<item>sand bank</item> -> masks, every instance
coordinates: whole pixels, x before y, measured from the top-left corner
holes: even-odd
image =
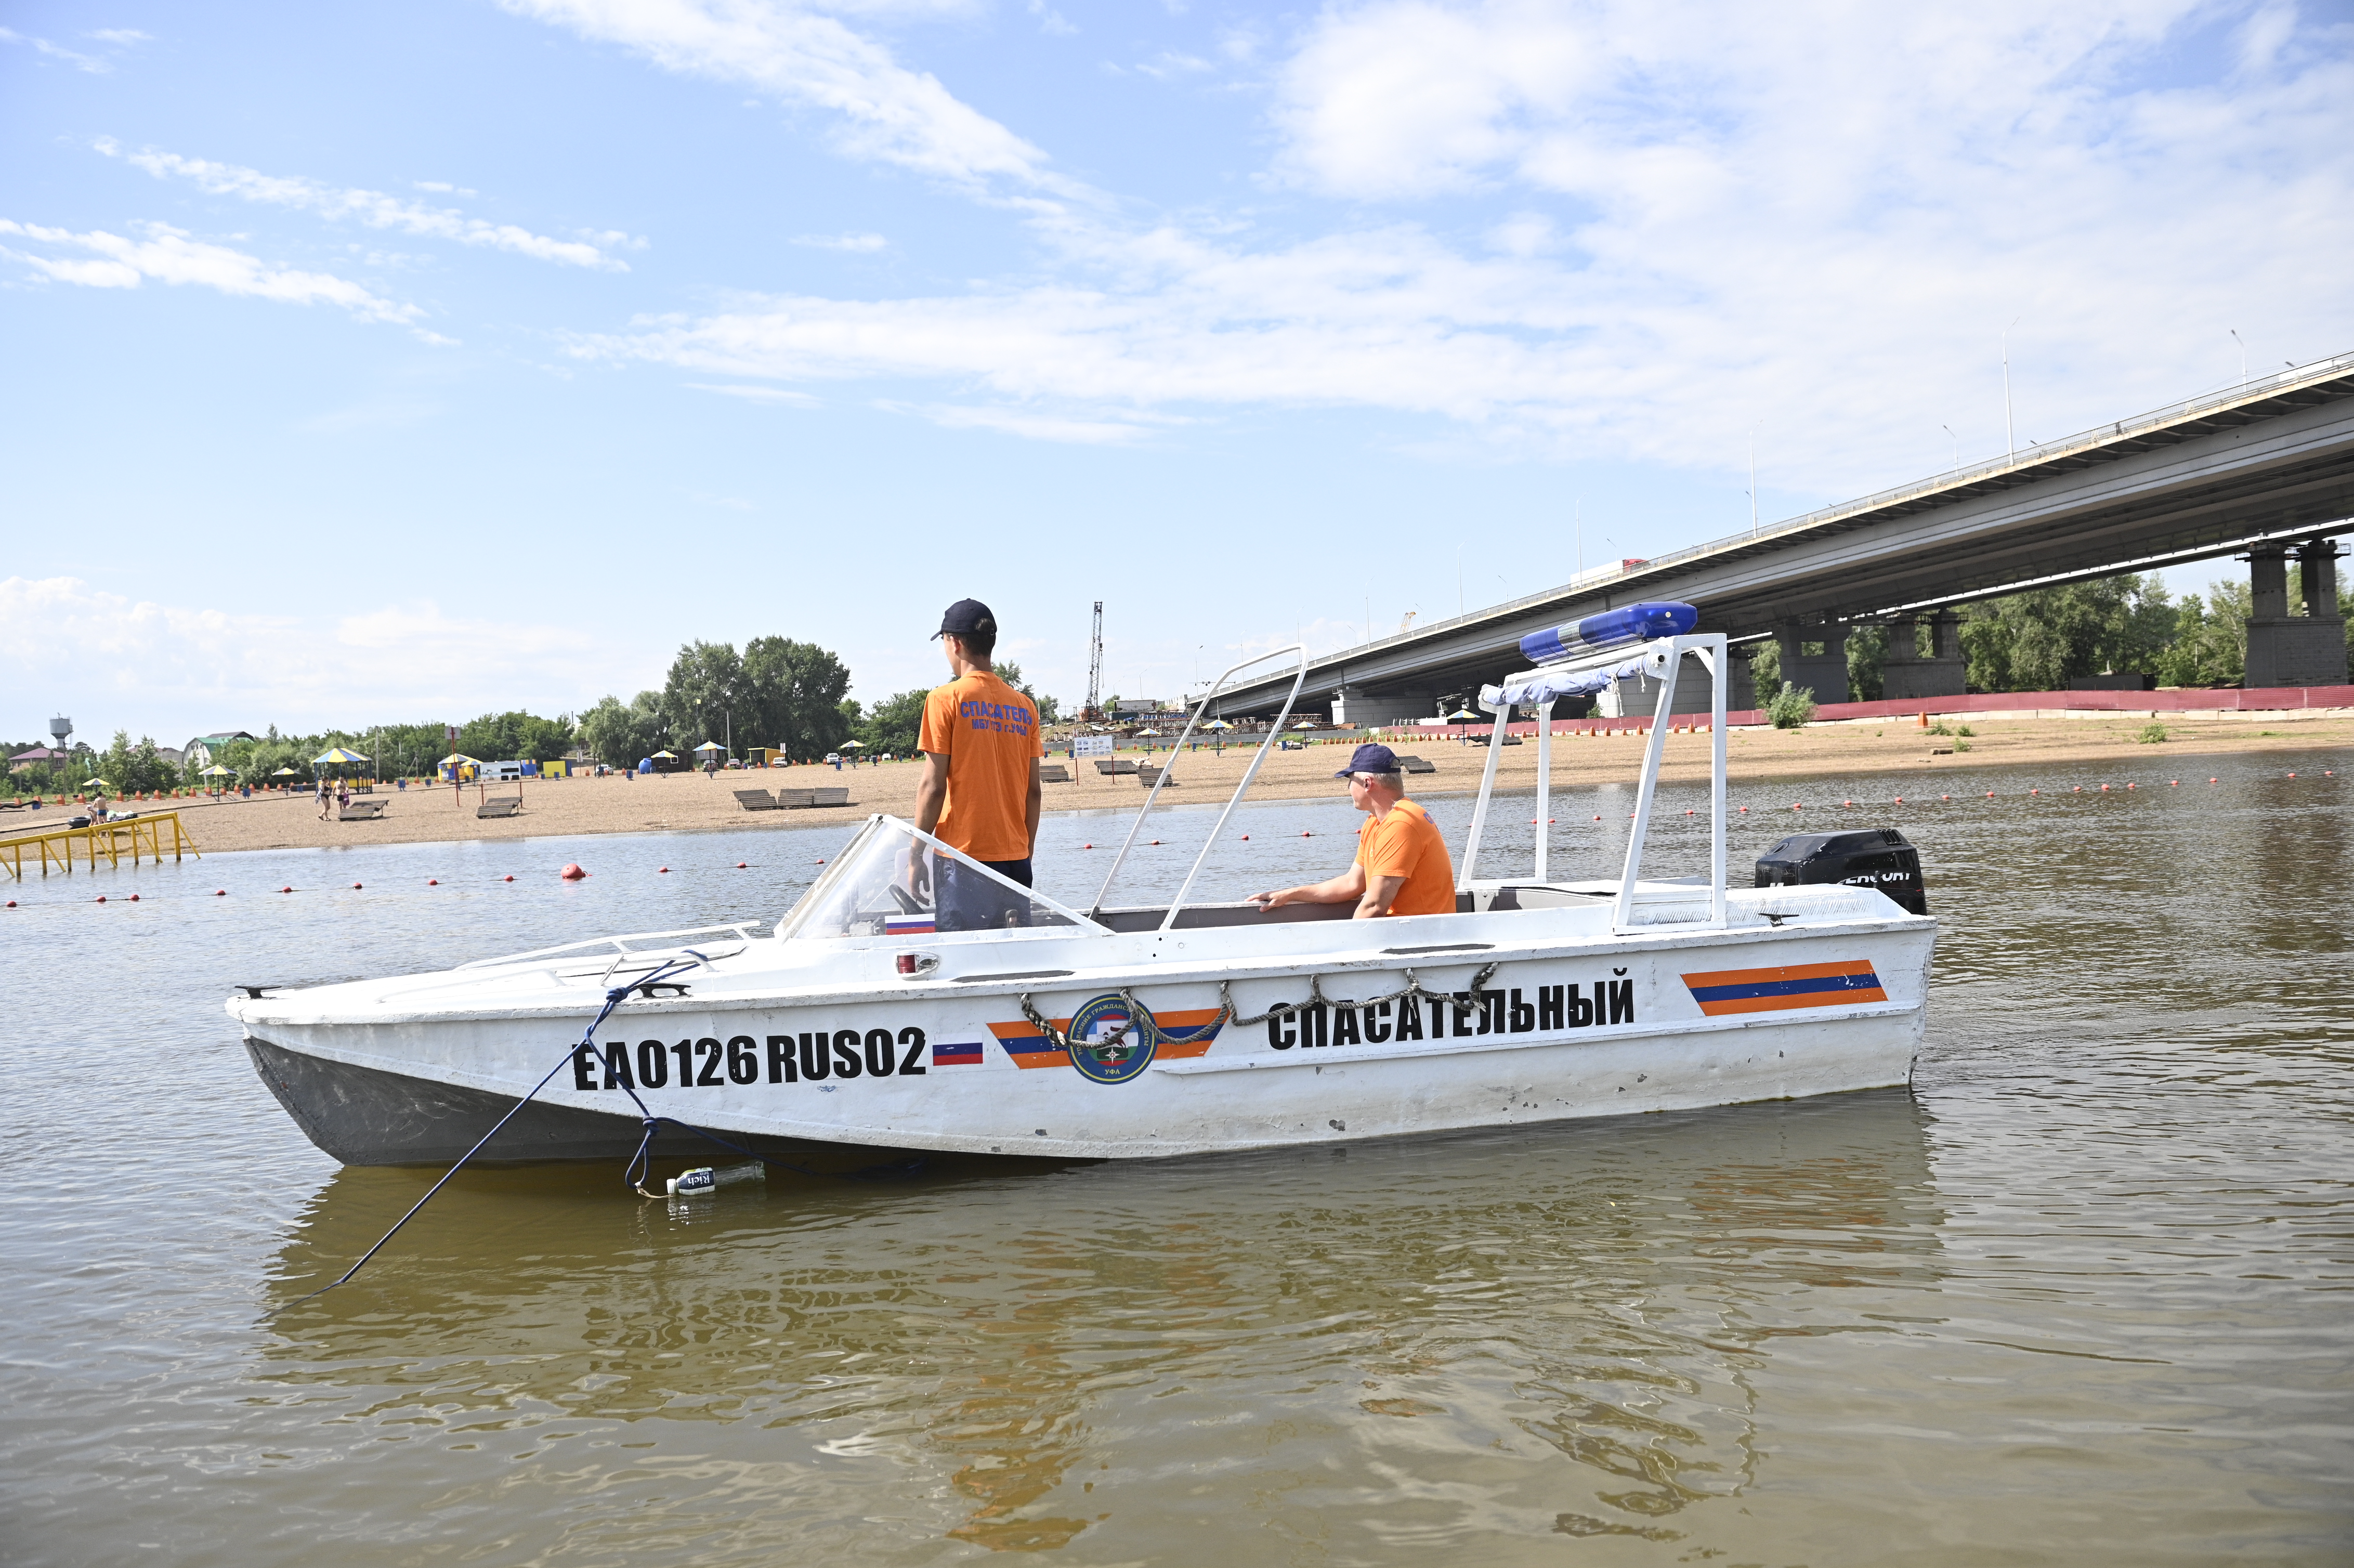
[[[875,810],[912,817],[919,765],[906,762],[841,769],[804,767],[755,772],[523,781],[524,810],[513,819],[478,819],[475,803],[485,794],[514,793],[515,784],[454,791],[446,786],[379,791],[391,801],[381,821],[321,821],[309,797],[179,803],[184,825],[204,853],[363,843],[485,840],[638,832],[791,828],[855,820]],[[1735,783],[1796,779],[1857,781],[1841,793],[1862,796],[1871,775],[2027,766],[2113,766],[2122,780],[2179,775],[2196,756],[2354,745],[2354,715],[2329,714],[2169,721],[2165,744],[2141,744],[2135,738],[2147,721],[2108,717],[1971,721],[1972,737],[1934,737],[1910,723],[1817,726],[1796,731],[1742,729],[1728,735],[1729,772]],[[1559,740],[1554,747],[1556,789],[1628,781],[1638,770],[1642,740],[1631,736]],[[1251,799],[1293,799],[1341,792],[1331,776],[1349,754],[1337,746],[1270,756]],[[1252,755],[1246,747],[1182,756],[1165,800],[1193,804],[1224,800]],[[1442,738],[1399,747],[1430,760],[1438,771],[1412,780],[1415,794],[1428,796],[1476,790],[1485,749]],[[1075,783],[1045,786],[1048,810],[1132,810],[1144,792],[1133,778],[1104,779],[1087,766]],[[746,812],[734,789],[819,785],[848,785],[854,804],[848,808]],[[1671,780],[1705,778],[1708,736],[1679,734],[1668,737],[1665,773]],[[1536,747],[1507,747],[1499,760],[1501,788],[1532,789]],[[0,833],[35,825],[28,815],[6,821]],[[42,811],[43,825],[61,825],[67,812]],[[1932,754],[1967,738],[1967,749]]]

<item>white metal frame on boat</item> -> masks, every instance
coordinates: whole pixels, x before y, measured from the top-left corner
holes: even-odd
[[[1680,672],[1686,653],[1697,658],[1712,680],[1709,912],[1704,921],[1686,923],[1719,930],[1727,925],[1725,679],[1727,640],[1723,634],[1686,634],[1612,650],[1564,664],[1513,676],[1500,685],[1483,689],[1479,703],[1494,716],[1479,792],[1458,875],[1458,887],[1472,884],[1506,731],[1514,706],[1532,705],[1536,709],[1538,747],[1533,876],[1537,882],[1548,882],[1553,713],[1560,695],[1544,692],[1533,705],[1505,701],[1515,687],[1608,674],[1615,679],[1639,675],[1659,681],[1659,688],[1638,782],[1635,814],[1614,907],[1613,931],[1622,935],[1632,928],[1637,889],[1665,740],[1670,730]]]

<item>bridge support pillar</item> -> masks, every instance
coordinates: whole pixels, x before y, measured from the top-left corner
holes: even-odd
[[[1923,624],[1903,620],[1893,624],[1882,674],[1884,700],[1905,700],[1962,695],[1967,688],[1967,660],[1962,654],[1958,639],[1959,619],[1950,612],[1940,612]],[[1922,650],[1920,632],[1928,631],[1928,651]]]
[[[2247,622],[2247,650],[2243,684],[2249,688],[2346,684],[2348,670],[2344,617],[2338,610],[2336,573],[2338,548],[2331,539],[2316,537],[2296,549],[2306,614],[2291,615],[2286,588],[2286,548],[2277,544],[2251,550],[2252,613]]]
[[[1363,727],[1408,724],[1437,714],[1437,692],[1429,688],[1412,688],[1375,695],[1355,685],[1344,685],[1331,692],[1331,722],[1336,725],[1352,724]]]
[[[1801,626],[1787,624],[1776,629],[1776,635],[1780,647],[1782,680],[1799,689],[1811,691],[1818,704],[1842,703],[1850,700],[1845,644],[1849,629],[1840,626]],[[1759,694],[1770,700],[1771,694]]]
[[[1731,683],[1727,694],[1727,711],[1754,711],[1760,705],[1752,659],[1762,644],[1752,643],[1730,650]]]
[[[1608,718],[1646,717],[1655,715],[1659,694],[1658,683],[1640,676],[1612,683],[1593,699],[1595,715]],[[1712,708],[1712,678],[1698,658],[1687,653],[1678,673],[1677,687],[1671,713],[1678,715],[1709,714]],[[1728,711],[1737,711],[1728,692]],[[1739,668],[1745,671],[1745,661],[1738,661]],[[1567,716],[1557,710],[1556,717]]]

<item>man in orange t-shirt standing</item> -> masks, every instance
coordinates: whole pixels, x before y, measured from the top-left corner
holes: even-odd
[[[1403,779],[1394,754],[1385,746],[1370,743],[1357,747],[1349,766],[1334,777],[1348,779],[1352,803],[1370,816],[1361,828],[1358,853],[1349,871],[1326,882],[1255,895],[1253,899],[1265,912],[1292,903],[1355,903],[1354,919],[1457,912],[1453,871],[1440,832],[1419,805],[1403,797]]]
[[[991,662],[998,628],[987,605],[964,599],[949,608],[935,638],[942,641],[953,679],[927,695],[918,742],[925,761],[918,789],[917,827],[1023,888],[1033,885],[1032,856],[1043,804],[1036,764],[1044,753],[1043,732],[1033,703],[993,673]],[[937,927],[941,932],[1027,926],[1029,901],[947,856],[933,855]]]

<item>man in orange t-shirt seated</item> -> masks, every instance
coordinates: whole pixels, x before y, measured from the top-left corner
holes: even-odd
[[[1334,777],[1348,779],[1352,804],[1370,816],[1361,829],[1358,853],[1350,870],[1323,883],[1258,894],[1251,899],[1265,911],[1295,903],[1356,903],[1353,918],[1450,913],[1457,909],[1453,870],[1439,831],[1418,804],[1404,798],[1404,782],[1394,754],[1385,746],[1370,743],[1357,747],[1349,766]]]
[[[925,759],[917,794],[917,827],[1024,888],[1033,885],[1032,856],[1041,813],[1042,795],[1036,765],[1044,751],[1042,730],[1034,704],[994,674],[991,662],[998,628],[987,605],[967,599],[949,607],[936,639],[942,641],[953,680],[928,694],[917,743]],[[934,882],[936,926],[940,932],[1027,926],[1029,900],[946,856],[919,854],[915,870],[919,890],[929,861]]]

